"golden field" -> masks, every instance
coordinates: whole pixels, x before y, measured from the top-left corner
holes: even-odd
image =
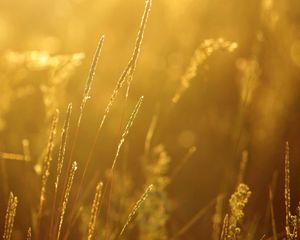
[[[0,2],[0,224],[2,239],[65,239],[194,240],[204,239],[221,240],[300,239],[300,195],[298,179],[300,152],[300,29],[300,3],[296,0],[247,0],[243,1],[197,0],[174,1],[134,0],[43,0],[12,0]]]

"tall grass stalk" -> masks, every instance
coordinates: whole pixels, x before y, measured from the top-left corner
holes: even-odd
[[[130,128],[131,128],[138,113],[140,108],[143,101],[143,95],[138,101],[129,119],[124,131],[122,135],[119,143],[117,149],[111,168],[111,171],[113,171],[115,167],[117,161],[121,148],[123,145],[127,136],[129,133]]]
[[[225,50],[229,52],[233,52],[238,46],[239,45],[235,42],[226,41],[222,38],[218,38],[220,39],[208,39],[202,42],[199,46],[195,51],[193,56],[187,68],[182,76],[181,75],[180,81],[180,85],[176,91],[174,97],[173,95],[172,101],[174,104],[178,102],[181,98],[184,93],[190,86],[191,82],[196,76],[198,72],[199,67],[216,51],[221,50]]]
[[[79,131],[80,130],[81,122],[84,112],[85,107],[87,102],[90,98],[90,93],[92,86],[92,85],[96,71],[101,52],[104,42],[104,35],[102,35],[99,40],[93,58],[86,83],[85,86],[82,99],[81,101],[79,117],[78,116],[77,125],[75,131],[71,148],[70,155],[69,159],[67,163],[67,172],[69,172],[72,164],[73,155],[77,144]],[[75,204],[78,199],[80,193],[81,187],[81,183],[80,185],[77,196],[74,200]],[[67,186],[66,178],[63,184],[63,189],[66,190]],[[71,216],[70,214],[71,219],[72,219],[75,213],[71,212]],[[84,167],[84,174],[86,170],[86,167]],[[62,203],[63,199],[61,199]],[[75,207],[74,210],[75,212]]]
[[[290,143],[286,142],[285,149],[285,186],[284,190],[285,204],[285,221],[286,233],[289,240],[290,230],[289,222],[290,212],[290,203],[291,199],[290,194],[290,169],[289,150],[289,144]]]
[[[88,100],[91,98],[90,93],[92,86],[98,63],[102,48],[104,41],[104,35],[101,36],[96,49],[90,69],[88,77],[86,82],[84,91],[80,108],[80,114],[78,120],[77,126],[79,127],[83,114],[85,106]]]
[[[3,240],[10,240],[11,238],[12,233],[13,229],[16,212],[17,204],[18,206],[18,201],[17,197],[12,194],[14,193],[10,193],[7,209],[5,217],[5,222],[3,236]]]
[[[86,82],[80,107],[80,111],[75,132],[71,149],[67,170],[68,171],[70,170],[73,156],[76,146],[78,138],[79,130],[80,130],[81,122],[84,112],[85,107],[87,102],[90,98],[90,93],[91,89],[98,63],[104,41],[104,36],[102,35],[98,43],[92,62],[87,80],[86,81]]]
[[[136,64],[141,50],[141,46],[147,21],[150,11],[152,3],[152,0],[146,0],[144,13],[142,17],[141,24],[138,33],[134,49],[132,56],[126,66],[117,83],[115,87],[101,119],[98,132],[102,129],[104,123],[109,113],[112,106],[115,101],[120,89],[121,89],[126,81],[127,78],[128,80],[128,84],[130,84],[133,78],[133,74],[134,74],[136,68]]]
[[[127,219],[119,235],[119,239],[120,238],[123,236],[126,229],[133,219],[133,218],[136,214],[138,210],[146,199],[147,199],[148,194],[153,190],[153,185],[149,185],[141,197],[136,203],[133,207],[130,213],[129,214]]]
[[[50,165],[52,161],[52,156],[53,152],[54,144],[59,116],[59,112],[60,111],[56,110],[52,120],[50,131],[50,135],[49,135],[47,148],[45,157],[44,158],[42,168],[42,183],[40,197],[38,213],[37,220],[37,237],[35,238],[39,239],[40,230],[41,226],[41,221],[43,213],[44,204],[46,195],[46,189],[48,180],[50,173]]]
[[[54,196],[52,204],[51,221],[50,223],[49,234],[50,239],[54,237],[52,235],[53,231],[54,221],[56,217],[56,204],[58,192],[59,182],[60,184],[60,179],[64,162],[66,149],[68,137],[70,121],[71,120],[72,106],[71,102],[68,106],[65,121],[63,126],[61,135],[61,139],[58,156],[57,163],[56,177],[54,185]]]
[[[291,212],[291,204],[290,183],[290,153],[289,144],[290,143],[286,142],[285,151],[285,190],[284,194],[285,198],[285,211],[286,227],[285,225],[286,236],[287,240],[294,240],[298,239],[298,223],[299,225],[298,215],[293,215]]]
[[[131,57],[120,77],[117,82],[112,94],[107,105],[101,118],[100,123],[97,129],[95,137],[93,142],[88,156],[83,169],[83,173],[81,177],[77,195],[74,202],[74,203],[78,205],[74,207],[74,211],[72,211],[70,216],[71,218],[72,223],[74,218],[76,214],[75,210],[80,204],[79,195],[82,189],[84,180],[86,175],[87,169],[94,154],[98,140],[101,131],[112,106],[116,99],[120,90],[128,78],[128,85],[129,86],[133,78],[134,70],[135,72],[136,65],[141,49],[142,42],[146,26],[147,21],[150,11],[152,3],[152,0],[146,0],[145,5],[145,9],[142,18],[139,30],[137,36],[135,46]],[[128,87],[126,97],[128,95],[129,87]]]
[[[72,164],[71,170],[70,170],[67,182],[67,187],[64,193],[63,202],[62,207],[61,205],[61,210],[60,214],[59,223],[58,227],[56,240],[59,240],[60,238],[64,217],[69,199],[70,194],[74,178],[76,170],[77,170],[77,164],[78,163],[74,162]]]
[[[222,231],[221,233],[220,240],[227,240],[229,229],[229,216],[230,215],[226,214],[223,221]]]
[[[68,137],[70,121],[71,119],[72,108],[72,104],[71,103],[68,105],[66,117],[62,130],[61,137],[61,142],[59,150],[57,164],[57,168],[55,184],[55,193],[57,193],[60,180],[60,178],[64,162],[66,149]]]
[[[108,205],[106,217],[106,225],[108,224],[110,211],[110,206],[112,191],[113,185],[114,169],[118,159],[120,152],[121,149],[124,143],[126,138],[129,133],[130,128],[131,128],[136,117],[141,106],[143,100],[143,96],[142,96],[137,103],[126,125],[118,145],[117,148],[110,171],[110,180],[106,185],[104,192],[104,196],[107,191],[109,187],[108,198]],[[110,183],[110,187],[109,185]]]
[[[92,240],[94,236],[94,234],[96,227],[96,223],[100,208],[100,204],[102,192],[103,184],[102,182],[99,182],[96,187],[95,195],[94,198],[91,210],[91,214],[88,227],[88,240]]]
[[[100,121],[99,127],[98,127],[93,146],[92,147],[90,155],[87,162],[88,163],[90,159],[94,152],[97,141],[105,121],[109,113],[112,106],[115,101],[120,89],[122,88],[127,78],[128,79],[129,79],[128,83],[132,82],[134,72],[135,70],[140,51],[146,25],[148,17],[150,12],[152,1],[153,0],[146,0],[144,13],[142,17],[141,24],[138,33],[137,37],[136,42],[132,56],[125,68],[118,81],[115,87],[108,103],[104,111],[104,113]]]

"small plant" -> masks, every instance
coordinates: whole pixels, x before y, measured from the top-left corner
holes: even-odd
[[[236,190],[232,195],[230,198],[229,203],[230,209],[230,213],[225,216],[224,220],[222,233],[221,238],[223,240],[233,240],[240,239],[241,233],[241,229],[240,225],[243,219],[244,215],[244,209],[246,205],[251,194],[249,187],[245,184],[240,183],[242,184],[239,184]]]

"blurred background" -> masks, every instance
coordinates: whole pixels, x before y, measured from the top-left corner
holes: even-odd
[[[252,0],[244,1],[196,0],[174,1],[160,0],[153,3],[128,101],[124,102],[126,88],[122,89],[101,134],[88,174],[92,180],[96,168],[104,179],[106,171],[110,166],[126,120],[141,95],[145,97],[144,102],[121,153],[117,169],[131,180],[132,188],[142,190],[147,179],[144,172],[145,156],[145,139],[151,123],[156,123],[151,140],[151,149],[162,145],[170,160],[168,170],[169,182],[164,190],[168,197],[167,211],[168,217],[166,230],[171,237],[200,210],[206,206],[221,193],[225,193],[224,212],[228,198],[235,188],[243,151],[249,153],[244,179],[253,193],[246,209],[245,228],[259,226],[255,231],[255,238],[259,239],[265,232],[268,236],[271,232],[268,208],[268,191],[270,184],[275,186],[274,208],[279,231],[284,227],[284,143],[289,140],[291,151],[291,172],[292,210],[296,207],[300,194],[297,178],[300,167],[300,27],[300,2],[296,0]],[[51,118],[55,108],[59,108],[63,120],[68,103],[72,102],[74,111],[71,129],[75,126],[85,82],[94,51],[101,33],[105,35],[105,41],[91,94],[83,121],[74,155],[80,167],[86,159],[99,122],[114,87],[132,53],[144,6],[143,0],[43,0],[23,0],[0,1],[0,152],[5,153],[23,154],[24,139],[28,140],[31,159],[29,163],[24,161],[1,159],[1,219],[4,219],[8,189],[20,197],[20,209],[17,213],[17,229],[25,229],[30,221],[30,209],[37,204],[39,193],[39,177],[36,172],[47,143]],[[198,66],[198,71],[176,104],[171,100],[182,84],[181,79],[189,65],[196,49],[208,39],[221,39],[239,45],[234,51],[216,50]],[[205,213],[180,239],[210,238],[214,207],[210,207]]]

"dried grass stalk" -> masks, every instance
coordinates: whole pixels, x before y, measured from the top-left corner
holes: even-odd
[[[181,75],[180,81],[180,85],[171,101],[174,103],[177,103],[183,94],[189,87],[192,80],[197,74],[199,66],[201,66],[208,58],[210,56],[215,52],[219,50],[225,50],[229,52],[233,52],[237,47],[239,45],[235,42],[226,41],[222,38],[218,38],[220,39],[208,39],[201,43],[199,47],[195,50],[194,54],[187,68],[182,76]]]
[[[76,170],[77,170],[77,163],[73,161],[72,166],[68,177],[67,186],[64,194],[63,201],[61,209],[60,218],[58,228],[57,235],[56,239],[59,240],[60,238],[61,231],[64,218],[64,217],[69,199],[70,194],[74,178]]]
[[[50,166],[52,159],[52,155],[54,146],[54,142],[56,134],[58,121],[59,117],[59,112],[60,111],[56,110],[55,114],[54,114],[50,130],[50,136],[49,134],[47,149],[45,157],[43,161],[42,172],[42,184],[40,196],[39,210],[38,217],[40,219],[42,215],[43,207],[45,199],[46,189],[46,187],[50,173]]]
[[[290,203],[291,199],[290,194],[290,169],[289,150],[289,144],[290,143],[286,142],[285,151],[285,194],[284,192],[285,200],[285,207],[286,225],[286,231],[288,236],[290,232],[289,229],[289,223],[290,207]]]
[[[90,69],[89,73],[85,86],[81,104],[80,109],[80,113],[77,125],[79,126],[80,125],[83,114],[83,113],[87,100],[90,99],[90,93],[96,70],[101,52],[102,47],[104,42],[104,37],[103,35],[101,36],[96,49]]]
[[[286,220],[286,224],[285,228],[286,232],[286,236],[287,240],[294,240],[298,239],[298,215],[293,215],[291,212],[291,205],[290,184],[290,155],[289,144],[290,143],[286,142],[285,153],[285,194],[284,192],[285,198],[285,207],[286,215],[285,213]]]
[[[153,186],[151,183],[151,185],[147,187],[147,188],[141,197],[136,203],[130,213],[119,235],[120,238],[124,233],[126,229],[131,222],[133,218],[136,214],[138,210],[143,203],[147,198],[148,194],[153,190]]]
[[[5,223],[4,227],[3,240],[10,240],[11,238],[13,228],[14,224],[14,220],[15,218],[18,201],[17,197],[12,194],[14,193],[10,193],[7,209],[5,217]]]
[[[121,139],[118,145],[117,149],[113,162],[111,169],[112,172],[114,168],[120,152],[120,150],[125,141],[125,139],[127,136],[131,127],[132,126],[137,114],[139,110],[143,100],[143,96],[142,96],[137,103],[130,117],[123,133],[121,137]]]
[[[93,202],[91,211],[91,215],[88,227],[88,240],[92,240],[92,238],[93,238],[96,226],[96,222],[98,214],[99,214],[101,197],[102,193],[103,183],[101,182],[100,181],[97,185],[95,194]]]
[[[134,50],[131,58],[127,64],[118,81],[114,89],[107,106],[105,110],[99,125],[98,132],[102,129],[103,125],[118,94],[120,89],[122,88],[127,78],[128,86],[129,86],[133,78],[133,76],[136,66],[137,61],[140,53],[141,47],[142,42],[147,21],[151,9],[152,1],[153,0],[146,0],[145,4],[145,8],[141,22],[141,23],[137,37]],[[127,96],[128,94],[128,89],[127,91]]]
[[[228,234],[229,223],[229,219],[228,214],[226,214],[223,221],[223,225],[221,235],[220,240],[227,240]]]
[[[61,142],[59,150],[57,166],[57,171],[55,185],[55,192],[57,192],[60,178],[65,156],[66,147],[67,143],[69,128],[72,110],[72,105],[71,102],[68,106],[66,118],[64,124],[61,135]]]

